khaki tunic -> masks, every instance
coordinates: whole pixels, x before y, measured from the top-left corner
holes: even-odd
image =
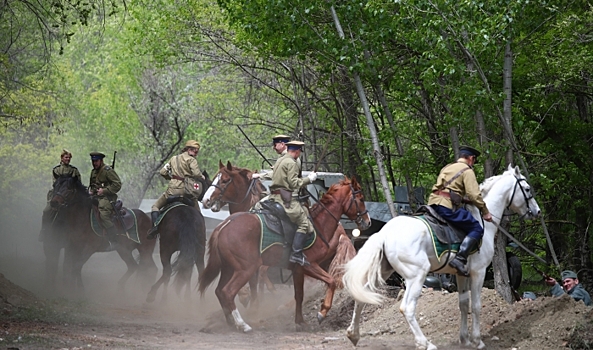
[[[117,194],[121,188],[122,184],[120,179],[114,169],[104,164],[98,169],[92,169],[90,177],[89,188],[90,192],[98,198],[100,216],[105,228],[111,228],[113,224],[110,217],[114,214],[113,207],[111,203],[117,201]],[[103,188],[103,195],[99,196],[97,195],[97,191],[99,188]]]
[[[489,213],[485,203],[482,198],[478,183],[475,176],[473,169],[469,169],[465,171],[450,184],[449,184],[445,190],[444,185],[460,171],[468,167],[467,160],[461,157],[457,162],[448,165],[442,168],[435,184],[432,188],[432,192],[429,197],[428,205],[440,205],[448,208],[453,209],[451,199],[446,197],[435,194],[434,192],[439,190],[450,191],[454,191],[463,197],[465,197],[474,205],[479,209],[482,215]]]
[[[205,180],[205,178],[199,168],[196,158],[192,156],[187,152],[183,152],[182,154],[175,156],[170,159],[168,164],[163,167],[159,172],[161,176],[170,181],[167,189],[155,202],[151,208],[152,211],[159,211],[166,203],[167,198],[171,196],[186,196],[184,181],[182,180],[171,178],[172,175],[182,178],[190,177],[191,178]],[[200,210],[198,203],[195,202],[196,209]],[[199,191],[204,191],[201,187]]]
[[[71,165],[61,163],[57,165],[52,169],[52,174],[53,180],[52,184],[55,184],[55,181],[61,176],[69,176],[76,177],[81,182],[81,175],[78,169]],[[45,209],[43,210],[44,214],[45,212],[54,211],[50,204],[50,201],[53,196],[53,189],[49,189],[47,196],[47,203]]]
[[[289,208],[284,207],[287,214],[291,221],[297,225],[297,232],[309,233],[313,233],[313,227],[307,216],[307,210],[298,202],[298,189],[311,183],[308,177],[303,178],[299,178],[300,168],[297,161],[287,153],[287,154],[277,160],[274,166],[274,170],[272,176],[272,184],[269,189],[272,191],[283,189],[287,190],[293,193]],[[271,194],[270,199],[275,201],[284,205],[282,198],[279,194]]]

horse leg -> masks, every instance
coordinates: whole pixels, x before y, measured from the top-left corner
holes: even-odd
[[[160,256],[163,267],[163,272],[161,277],[157,281],[151,288],[150,292],[148,293],[146,301],[150,303],[154,302],[155,298],[156,298],[156,294],[160,286],[164,283],[165,285],[163,295],[163,300],[166,300],[166,296],[167,286],[169,282],[172,273],[172,269],[170,261],[171,257],[171,254],[167,254],[170,252],[161,252]]]
[[[361,315],[365,304],[361,303],[355,301],[352,319],[350,325],[347,329],[347,335],[348,339],[352,342],[355,347],[360,339],[360,329],[359,327]]]
[[[46,259],[45,262],[45,285],[48,290],[53,290],[55,287],[56,278],[58,269],[61,246],[57,243],[53,241],[48,242],[44,242],[43,247]]]
[[[263,286],[265,285],[267,289],[270,293],[275,293],[276,289],[274,285],[269,278],[268,274],[269,266],[263,265],[262,265],[259,272],[260,276],[260,289],[263,293],[264,289]]]
[[[138,268],[138,264],[134,258],[132,254],[132,249],[126,249],[127,245],[123,245],[119,244],[117,251],[122,260],[124,261],[127,267],[126,273],[119,279],[117,283],[118,287],[118,293],[123,294],[127,280],[134,274]]]
[[[251,332],[252,328],[243,320],[235,305],[234,300],[240,288],[246,284],[256,272],[259,266],[248,267],[246,270],[238,270],[234,272],[224,287],[222,287],[217,295],[218,297],[220,294],[219,300],[222,299],[230,312],[233,318],[235,326],[237,329],[245,333]]]
[[[469,346],[470,344],[468,329],[469,297],[470,299],[469,290],[469,279],[466,277],[457,274],[457,281],[458,295],[460,314],[460,343],[465,346]]]
[[[304,273],[314,278],[325,282],[327,286],[326,291],[325,297],[321,306],[320,310],[317,315],[318,322],[321,323],[325,320],[327,314],[331,308],[336,287],[335,279],[330,275],[317,264],[311,263],[306,269],[302,269]],[[297,308],[302,308],[298,306],[300,305],[302,306],[302,294],[300,304],[298,299],[296,300],[297,304]],[[303,283],[300,284],[301,292],[303,287]],[[302,313],[300,313],[301,319],[302,321]],[[295,289],[296,287],[296,281],[295,283]]]
[[[484,349],[485,345],[481,339],[480,328],[481,297],[481,292],[483,284],[485,273],[479,272],[470,278],[471,290],[471,298],[472,320],[472,330],[470,338],[471,343],[475,345],[479,349]]]
[[[215,290],[215,294],[218,299],[224,314],[226,321],[229,326],[234,326],[235,324],[231,312],[232,309],[227,305],[222,292],[223,287],[227,284],[232,276],[232,271],[228,268],[222,267],[220,275],[219,282]]]
[[[255,274],[251,277],[249,281],[250,292],[250,310],[254,312],[259,308],[258,289],[258,281],[260,277],[258,271],[259,273],[259,269],[257,269]]]
[[[297,331],[302,331],[306,329],[307,325],[303,318],[302,311],[302,304],[304,296],[303,286],[304,284],[304,275],[303,268],[299,267],[295,267],[293,271],[293,282],[295,305],[295,322]],[[311,265],[308,266],[311,267]]]
[[[426,271],[415,271],[418,273],[411,277],[405,278],[406,284],[407,287],[400,305],[400,311],[405,317],[415,338],[416,349],[437,350],[436,346],[429,342],[421,330],[416,318],[415,314],[417,302],[421,294],[423,282],[427,274],[428,270],[427,268]]]

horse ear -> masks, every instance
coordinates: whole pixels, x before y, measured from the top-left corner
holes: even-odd
[[[219,160],[219,169],[223,168],[224,166],[221,160]]]
[[[510,171],[514,170],[513,169],[512,163],[511,165],[510,163],[507,170]]]
[[[522,175],[521,174],[520,172],[520,168],[517,166],[515,166],[515,174],[518,176]]]
[[[234,170],[233,169],[232,165],[230,161],[227,161],[227,169],[230,171]]]

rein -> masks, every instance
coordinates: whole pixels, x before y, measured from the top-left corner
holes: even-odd
[[[529,204],[529,200],[534,199],[533,195],[532,194],[529,198],[520,184],[523,181],[527,182],[526,179],[521,179],[515,176],[516,181],[509,203],[506,208],[506,210],[509,210],[515,194],[517,186],[520,188],[525,200],[525,202],[527,206],[527,212],[520,217],[519,216],[519,220],[528,215],[533,215],[531,208]]]
[[[241,204],[245,202],[245,201],[252,192],[255,184],[257,180],[252,178],[250,181],[249,187],[245,193],[245,195],[242,200],[238,202],[231,201],[227,201],[224,203],[235,204]],[[231,179],[226,185],[224,188],[220,186],[217,184],[210,185],[220,190],[219,196],[214,200],[217,201],[224,202],[221,200],[224,194],[229,187],[231,183],[233,183],[234,179],[232,176]]]

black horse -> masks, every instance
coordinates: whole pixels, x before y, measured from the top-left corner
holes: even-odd
[[[146,280],[154,280],[154,276],[158,270],[152,256],[156,241],[147,239],[145,234],[151,226],[151,219],[145,213],[138,209],[133,209],[140,244],[118,233],[113,245],[109,243],[106,237],[96,234],[93,230],[91,220],[92,200],[86,188],[77,178],[66,176],[57,178],[54,184],[53,196],[50,203],[58,212],[56,219],[48,239],[44,240],[44,249],[46,256],[46,270],[48,274],[48,281],[53,283],[55,279],[60,250],[65,247],[64,262],[64,275],[67,287],[75,294],[84,293],[81,273],[82,267],[94,253],[110,251],[113,246],[127,266],[127,271],[118,281],[119,290],[123,290],[126,282],[133,273],[137,271]],[[133,255],[133,250],[139,251],[138,262]]]
[[[161,210],[167,212],[158,224],[158,229],[160,245],[160,259],[163,266],[163,274],[153,286],[148,294],[146,301],[151,303],[155,300],[157,292],[161,285],[165,286],[162,296],[163,300],[167,300],[167,288],[172,274],[175,273],[175,286],[176,294],[180,296],[182,288],[186,286],[185,298],[190,299],[191,285],[191,279],[194,263],[200,276],[204,268],[204,259],[206,243],[206,230],[204,218],[200,211],[195,208],[192,201],[178,203],[174,201],[169,205],[174,205],[168,212],[169,204]],[[202,172],[206,179],[202,184],[202,194],[198,200],[202,199],[204,193],[211,183],[210,179],[206,171]],[[171,258],[176,251],[180,251],[172,265]]]

